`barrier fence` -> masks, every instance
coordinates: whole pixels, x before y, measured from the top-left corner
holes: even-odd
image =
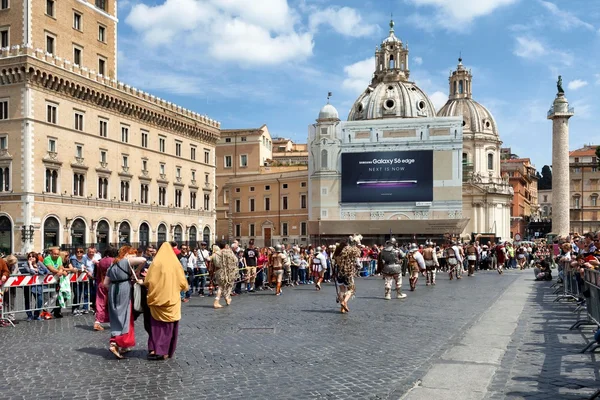
[[[12,326],[17,314],[25,314],[29,317],[35,318],[40,316],[42,312],[51,312],[71,308],[82,308],[87,311],[95,298],[95,281],[84,272],[79,272],[57,277],[51,274],[47,275],[11,275],[0,289],[0,320],[8,321]]]

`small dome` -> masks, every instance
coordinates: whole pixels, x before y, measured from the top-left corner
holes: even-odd
[[[328,103],[320,110],[318,120],[339,119],[339,115],[338,112],[335,107]]]
[[[462,98],[458,99],[451,99],[441,108],[437,114],[438,117],[450,117],[461,116],[463,119],[463,132],[468,133],[479,133],[492,135],[496,137],[499,137],[497,126],[494,118],[487,108],[470,98]]]
[[[434,105],[426,94],[412,82],[404,81],[387,82],[383,81],[374,86],[369,86],[363,94],[357,99],[349,113],[348,120],[350,121],[375,119],[384,118],[402,118],[435,117],[436,114]]]

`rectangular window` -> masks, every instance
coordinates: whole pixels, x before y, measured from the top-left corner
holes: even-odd
[[[595,207],[596,205],[597,207],[597,199],[599,199],[595,196],[594,196],[592,197],[591,198],[591,205]]]
[[[1,136],[0,139],[0,150],[6,150],[8,147],[7,136]]]
[[[300,235],[303,236],[307,236],[307,223],[305,222],[301,222],[300,228]]]
[[[147,165],[148,161],[146,159],[142,159],[142,170],[143,172],[147,172],[148,168],[147,170]]]
[[[241,235],[241,226],[240,224],[236,224],[235,227],[235,235],[236,237],[240,237]]]
[[[241,142],[246,142],[247,140],[247,138],[246,137],[242,137],[240,138]]]
[[[224,159],[224,168],[232,168],[232,156],[225,156]]]
[[[287,210],[288,208],[288,198],[287,196],[283,196],[282,199],[282,208],[283,210]]]
[[[56,124],[57,122],[57,106],[54,104],[47,104],[47,122],[52,124]]]
[[[8,9],[9,7],[9,0],[1,0],[0,5],[0,9]]]
[[[235,202],[235,211],[236,213],[240,213],[241,211],[241,201],[240,199],[236,199]]]
[[[165,206],[166,204],[166,187],[159,187],[159,206]]]
[[[196,148],[195,146],[191,146],[190,149],[190,159],[194,161],[196,160]]]
[[[205,173],[205,179],[204,181],[207,185],[209,182],[209,174],[207,173]],[[194,176],[195,178],[195,173]]]
[[[108,179],[103,177],[99,177],[98,182],[98,198],[101,199],[107,199],[108,197]]]
[[[75,173],[73,176],[73,195],[76,196],[84,196],[84,191],[85,177],[83,174]]]
[[[286,183],[283,184],[283,189],[288,189],[288,184]]]
[[[303,194],[302,196],[301,194],[301,209],[306,209],[307,207],[307,195]]]
[[[166,138],[161,136],[159,138],[159,151],[163,153],[165,152],[166,142]]]
[[[106,138],[107,137],[108,127],[108,122],[109,121],[100,119],[99,122],[99,135]]]
[[[235,191],[236,193],[240,193],[241,192],[241,188],[237,187],[236,186]]]
[[[288,223],[284,223],[286,222],[282,223],[282,235],[284,236],[288,236]]]
[[[141,134],[141,146],[145,148],[149,147],[148,146],[148,137],[149,133],[147,131],[143,131],[142,129]]]
[[[129,202],[129,189],[130,185],[129,181],[121,181],[120,188],[120,197],[121,201]]]
[[[101,150],[100,153],[100,162],[102,163],[106,163],[107,161],[107,151],[103,150]]]
[[[579,163],[579,157],[575,157],[574,160],[575,163]]]
[[[4,29],[0,30],[0,43],[2,48],[10,47],[9,46],[9,30],[7,29]]]
[[[54,17],[54,0],[46,0],[46,15]]]
[[[0,192],[5,192],[10,191],[10,187],[11,175],[10,166],[3,166],[5,167],[0,167]]]
[[[128,157],[127,155],[123,155],[122,158],[122,165],[123,169],[127,168],[129,167],[128,162]]]
[[[54,37],[47,34],[46,35],[46,52],[50,54],[54,54],[55,40],[55,38]]]
[[[176,189],[175,192],[175,207],[180,208],[181,208],[182,204],[182,190],[180,189]]]
[[[5,120],[9,118],[9,108],[8,99],[3,99],[5,100],[0,100],[0,120]]]
[[[195,210],[196,208],[196,203],[197,193],[195,192],[190,192],[190,209]]]
[[[56,139],[49,139],[48,142],[48,151],[51,152],[56,152],[57,146]]]
[[[128,143],[129,139],[129,127],[125,126],[121,126],[121,141],[124,143]]]
[[[105,71],[106,64],[106,60],[102,58],[99,58],[98,61],[98,74],[105,76],[106,74],[106,69]]]
[[[270,189],[270,185],[265,185],[265,191],[269,191]]]
[[[148,204],[149,202],[149,186],[146,184],[141,184],[140,187],[140,203],[143,204]]]
[[[83,146],[81,145],[76,145],[76,152],[75,156],[78,158],[83,158]]]
[[[104,26],[100,25],[99,24],[98,31],[98,40],[102,42],[106,42],[106,29]]]
[[[80,13],[76,12],[74,12],[73,21],[73,28],[80,31],[82,30],[82,16]]]
[[[250,237],[254,237],[255,235],[255,225],[253,224],[249,224],[249,235]]]
[[[46,186],[45,191],[49,193],[58,193],[58,171],[50,169],[47,168],[45,172],[45,182]]]
[[[175,154],[177,157],[181,157],[181,146],[182,146],[181,142],[177,141],[175,143]]]
[[[82,55],[82,49],[78,47],[74,47],[73,52],[73,63],[76,65],[81,65]]]
[[[79,112],[75,112],[74,115],[74,129],[79,131],[83,131],[84,129],[84,116],[83,114]]]
[[[231,138],[225,138],[225,142],[227,143],[231,143]]]
[[[177,167],[176,170],[176,178],[181,178],[181,167]]]
[[[307,182],[301,182],[301,187],[303,187],[303,188],[307,186]]]
[[[265,198],[265,204],[264,202],[265,207],[265,211],[270,211],[271,207],[270,198],[268,197]]]
[[[161,163],[159,167],[159,172],[161,175],[165,175],[165,164]]]
[[[250,212],[254,212],[255,210],[255,200],[256,199],[253,198],[249,199],[249,210]]]
[[[206,211],[210,211],[210,196],[209,194],[205,194],[204,197],[204,210]]]
[[[248,163],[248,156],[246,155],[240,155],[240,167],[247,167]]]
[[[249,189],[250,192],[254,192],[255,191],[255,187],[253,186],[252,185]]]
[[[206,149],[204,149],[204,163],[206,164],[210,164],[210,151]]]

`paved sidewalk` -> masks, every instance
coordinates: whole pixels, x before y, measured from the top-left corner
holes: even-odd
[[[405,400],[442,399],[488,399],[492,400],[509,399],[588,399],[600,386],[600,375],[596,354],[578,354],[592,338],[592,330],[588,327],[580,331],[570,331],[569,327],[576,321],[578,316],[572,312],[575,308],[574,303],[554,303],[555,296],[549,282],[535,282],[527,271],[506,290],[491,307],[466,333],[455,346],[449,348],[414,387],[401,398]]]

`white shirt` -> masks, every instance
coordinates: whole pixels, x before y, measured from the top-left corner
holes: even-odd
[[[327,265],[325,257],[322,253],[317,253],[313,258],[312,262],[313,264],[313,270],[320,272],[327,268]]]
[[[193,252],[190,252],[188,256],[188,259],[187,268],[191,268],[192,269],[196,267],[197,260],[196,257]]]
[[[413,251],[413,256],[417,262],[419,266],[420,269],[424,269],[426,268],[425,261],[423,256],[419,251],[415,251],[414,253]]]
[[[452,248],[455,254],[455,256],[458,262],[461,263],[463,262],[463,258],[461,256],[459,248],[455,245],[456,246],[452,246]]]

